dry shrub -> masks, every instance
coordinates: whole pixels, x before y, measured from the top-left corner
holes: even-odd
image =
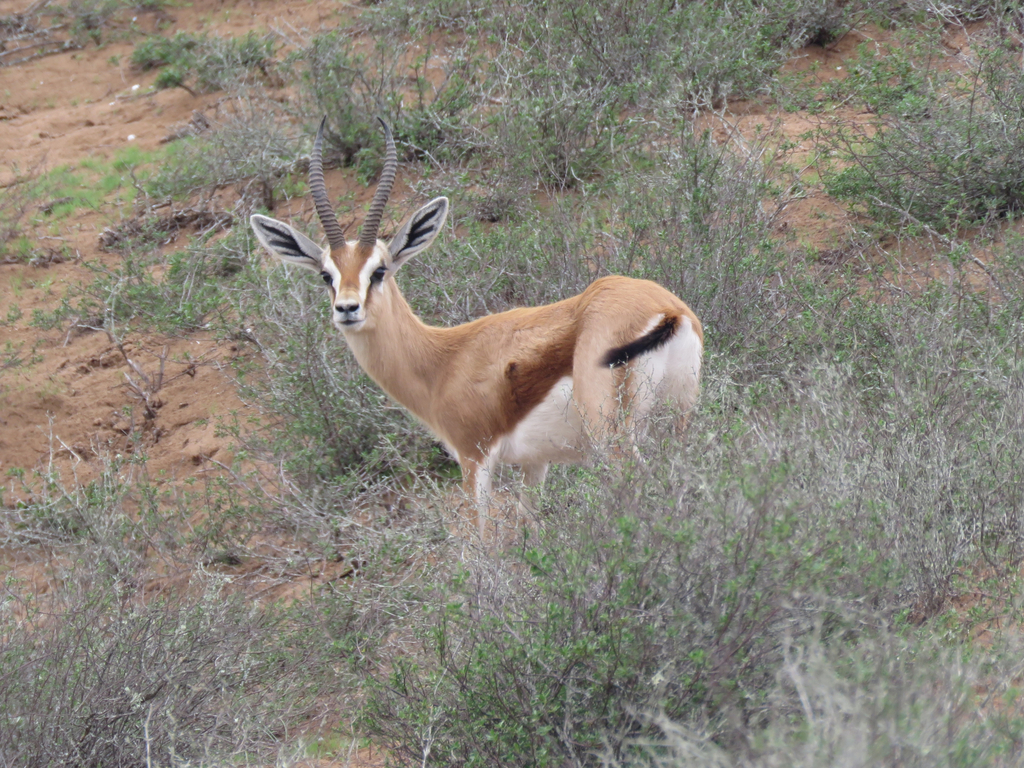
[[[861,614],[855,621],[866,629],[854,644],[819,627],[804,640],[785,642],[784,658],[768,697],[772,708],[758,727],[758,737],[740,749],[723,748],[712,739],[706,723],[674,721],[662,714],[649,715],[655,736],[630,742],[628,749],[617,755],[606,752],[602,763],[610,768],[664,768],[787,767],[924,766],[944,765],[970,767],[1018,765],[1022,757],[1019,737],[1021,714],[1015,696],[1011,681],[1021,675],[1019,644],[1001,641],[991,648],[967,651],[947,645],[931,637],[895,632],[870,614]]]
[[[260,696],[249,697],[274,669],[263,653],[267,620],[243,599],[225,600],[217,596],[216,584],[205,597],[158,599],[142,604],[124,597],[125,584],[78,562],[77,583],[43,606],[31,607],[28,619],[15,623],[7,620],[0,651],[4,673],[0,676],[0,752],[6,764],[16,766],[80,765],[85,766],[134,766],[154,760],[166,764],[175,759],[199,759],[211,754],[231,753],[259,726]],[[243,719],[254,724],[238,726]]]
[[[242,90],[211,129],[197,136],[180,140],[173,145],[169,159],[146,185],[147,193],[158,198],[190,199],[192,208],[202,210],[221,205],[217,193],[224,188],[232,188],[238,198],[233,205],[234,212],[243,219],[257,209],[272,210],[278,199],[295,194],[291,175],[302,170],[296,163],[300,154],[299,138],[272,103],[255,93]]]

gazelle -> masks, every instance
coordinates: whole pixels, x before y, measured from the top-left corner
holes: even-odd
[[[492,474],[498,462],[521,465],[527,486],[543,483],[550,462],[578,462],[588,441],[604,442],[621,418],[627,425],[643,418],[657,401],[672,400],[685,418],[697,400],[703,347],[702,325],[687,304],[655,282],[616,276],[601,277],[580,294],[547,306],[514,309],[450,328],[426,326],[412,311],[395,281],[395,273],[413,256],[431,245],[447,219],[448,198],[438,197],[412,214],[388,245],[377,239],[379,224],[396,175],[397,159],[392,132],[382,120],[387,145],[384,168],[358,240],[347,242],[325,191],[321,153],[326,116],[319,126],[310,161],[309,188],[329,245],[322,248],[288,224],[257,214],[249,221],[263,247],[281,260],[318,272],[330,290],[334,320],[363,369],[392,397],[408,409],[440,439],[460,463],[465,490],[476,500],[479,529],[483,533],[482,509],[490,495]]]

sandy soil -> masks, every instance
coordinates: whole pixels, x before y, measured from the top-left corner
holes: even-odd
[[[0,265],[0,318],[20,310],[21,318],[0,329],[2,340],[35,349],[33,362],[6,373],[0,393],[0,476],[13,467],[39,471],[55,460],[62,470],[74,469],[81,482],[91,480],[99,467],[98,456],[132,450],[129,435],[141,425],[151,470],[178,479],[203,471],[209,459],[230,460],[224,439],[215,436],[217,419],[247,407],[237,397],[224,365],[238,350],[199,335],[185,340],[130,336],[119,346],[103,332],[40,331],[28,324],[36,310],[53,311],[69,288],[94,279],[87,265],[112,263],[118,258],[99,249],[99,233],[129,212],[112,209],[71,216],[48,241],[76,255],[64,263]],[[177,128],[188,123],[195,109],[215,114],[220,94],[193,96],[183,89],[150,90],[156,74],[135,72],[128,62],[134,43],[118,41],[45,56],[0,70],[0,186],[85,159],[108,159],[131,144],[153,151]],[[226,2],[203,0],[165,12],[139,15],[135,23],[144,30],[211,32],[224,36],[337,23],[337,14],[304,2]],[[163,359],[163,383],[148,414],[136,387],[158,376]],[[0,15],[23,12],[31,3],[17,0],[0,2]],[[8,43],[4,62],[29,55],[10,51],[18,43]],[[39,231],[45,227],[45,215],[36,215]]]

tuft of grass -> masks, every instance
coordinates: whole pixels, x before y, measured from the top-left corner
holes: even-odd
[[[129,25],[119,19],[125,14],[141,6],[137,0],[69,0],[64,4],[46,4],[44,12],[67,20],[73,40],[79,45],[89,42],[99,45],[103,43],[105,34],[108,41],[114,35],[124,34],[125,27]],[[155,9],[162,5],[162,0],[145,0],[145,5]]]
[[[21,261],[30,248],[29,242],[24,233],[25,220],[30,211],[38,205],[38,200],[44,193],[38,180],[28,180],[0,189],[0,262]]]
[[[228,308],[227,291],[233,282],[252,279],[239,274],[246,270],[251,239],[244,228],[234,229],[225,237],[212,241],[213,235],[231,223],[231,216],[219,217],[188,211],[162,219],[144,219],[134,227],[104,233],[109,247],[120,251],[123,260],[116,268],[94,267],[98,277],[84,291],[74,310],[79,317],[100,317],[104,326],[111,330],[119,324],[133,322],[135,326],[173,335],[224,324],[223,317]],[[184,248],[161,257],[152,251],[162,240],[188,225],[206,228],[206,233],[197,237]]]

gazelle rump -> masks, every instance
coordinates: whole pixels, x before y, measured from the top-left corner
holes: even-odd
[[[657,402],[673,401],[684,419],[698,397],[703,341],[702,325],[687,305],[655,282],[618,276],[601,277],[578,295],[546,306],[514,309],[450,328],[426,326],[411,309],[395,282],[395,273],[409,258],[431,245],[447,219],[448,199],[441,197],[429,202],[410,217],[388,245],[377,239],[377,229],[395,177],[397,158],[391,130],[381,120],[387,143],[384,170],[357,241],[346,241],[325,191],[322,168],[323,118],[310,159],[310,190],[329,244],[322,248],[288,224],[257,214],[249,220],[260,242],[277,258],[318,272],[330,288],[334,319],[362,368],[392,397],[408,409],[440,439],[459,462],[466,491],[474,496],[479,511],[490,495],[492,474],[498,462],[521,465],[527,485],[543,483],[549,464],[579,461],[588,442],[602,445],[619,423],[629,426],[644,418]]]

